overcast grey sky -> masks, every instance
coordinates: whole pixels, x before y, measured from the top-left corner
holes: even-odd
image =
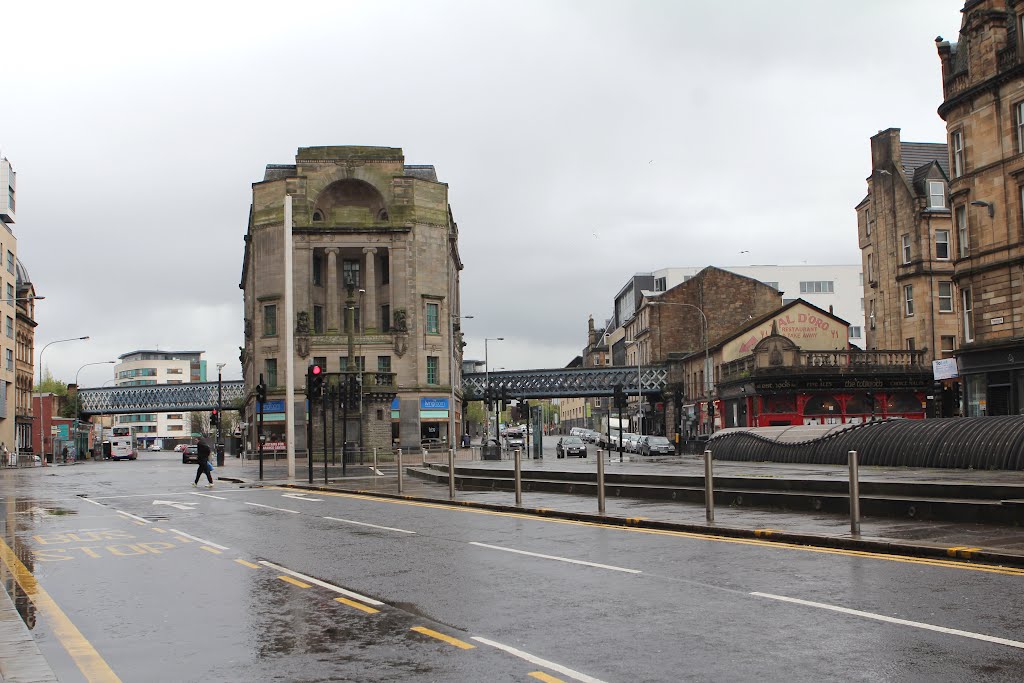
[[[225,378],[239,378],[238,346],[242,344],[241,261],[251,190],[267,163],[292,163],[299,146],[354,144],[402,147],[408,163],[432,163],[449,187],[464,263],[462,287],[468,357],[484,358],[483,337],[506,337],[489,348],[492,368],[561,367],[584,346],[587,317],[609,317],[613,296],[633,273],[675,266],[859,262],[854,206],[862,197],[870,168],[869,137],[885,127],[901,127],[904,141],[945,141],[935,36],[956,40],[963,0],[735,0],[731,2],[569,2],[386,2],[47,2],[11,1],[3,10],[0,38],[4,47],[0,148],[19,174],[16,232],[20,257],[44,301],[37,303],[37,350],[51,340],[91,334],[91,340],[52,346],[43,360],[58,378],[71,382],[79,366],[141,348],[205,350],[211,366],[226,361]],[[113,375],[107,365],[81,371],[82,386],[97,386]]]

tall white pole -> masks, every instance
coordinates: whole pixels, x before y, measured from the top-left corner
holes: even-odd
[[[283,236],[284,244],[284,294],[285,360],[283,367],[285,373],[286,391],[285,411],[286,421],[286,442],[287,474],[290,480],[295,477],[295,409],[294,352],[293,301],[294,294],[293,279],[292,205],[292,196],[285,195]]]
[[[454,288],[452,275],[453,269],[449,227],[449,238],[446,245],[446,270],[448,281],[448,307],[449,364],[450,400],[448,411],[449,415],[448,426],[448,448],[453,449],[457,446],[454,415],[455,403],[455,379],[456,375],[455,368],[454,321]]]

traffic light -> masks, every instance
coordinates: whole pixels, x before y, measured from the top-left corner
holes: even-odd
[[[614,405],[618,410],[622,410],[624,406],[625,400],[623,389],[621,385],[614,385],[613,395]]]
[[[255,386],[256,396],[256,400],[260,403],[265,403],[267,394],[266,391],[266,386],[264,383],[260,383]]]
[[[310,397],[321,395],[323,387],[324,371],[322,367],[314,364],[309,366],[307,373],[307,396]]]
[[[210,417],[210,422],[211,426],[217,426],[219,423],[219,417],[217,409],[212,409]]]

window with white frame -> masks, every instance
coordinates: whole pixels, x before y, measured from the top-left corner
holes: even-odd
[[[964,341],[967,343],[973,342],[974,338],[973,303],[971,288],[963,288],[961,291],[961,297],[963,317],[964,337]]]
[[[1024,101],[1014,104],[1014,112],[1016,133],[1017,153],[1024,153]]]
[[[956,207],[955,212],[955,219],[958,241],[958,251],[960,259],[968,256],[969,252],[969,238],[968,223],[966,205],[961,205]]]
[[[865,233],[866,237],[870,237],[871,233],[871,212],[870,207],[866,207],[864,212],[865,220]]]
[[[862,326],[851,326],[847,329],[849,329],[849,335],[848,335],[850,339],[860,339],[862,336]]]
[[[951,135],[951,143],[952,165],[953,174],[954,178],[958,178],[963,175],[965,166],[964,161],[964,136],[962,130],[956,130]]]
[[[909,264],[911,260],[911,240],[909,234],[903,234],[901,240],[902,264]]]
[[[932,209],[942,209],[946,208],[945,197],[945,183],[939,180],[928,180],[928,207]]]
[[[916,344],[914,338],[907,338],[905,341],[907,350],[912,351],[916,350]]]
[[[935,258],[939,260],[947,260],[950,258],[949,239],[950,237],[949,230],[935,230]]]
[[[953,283],[950,281],[943,281],[938,283],[938,302],[939,312],[944,312],[946,313],[953,312]]]
[[[834,281],[800,281],[800,293],[834,293]]]
[[[909,317],[914,315],[913,285],[905,285],[903,289],[904,291],[905,316]]]
[[[874,282],[873,263],[873,255],[869,252],[866,257],[867,261],[866,268],[867,272],[867,276],[869,283]]]

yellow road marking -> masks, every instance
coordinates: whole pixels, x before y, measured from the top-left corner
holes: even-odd
[[[180,535],[174,535],[174,538],[179,541],[183,543],[188,543],[193,542],[189,539]]]
[[[17,557],[10,547],[0,538],[0,556],[15,580],[37,608],[52,625],[55,634],[85,678],[90,682],[113,683],[121,680],[44,589],[40,586],[35,577]]]
[[[157,532],[160,533],[167,533],[165,529],[155,527],[151,527],[152,530]]]
[[[994,565],[977,565],[959,561],[936,558],[918,558],[870,551],[848,550],[775,541],[732,537],[691,532],[642,528],[586,521],[544,517],[533,514],[497,511],[471,507],[467,505],[457,505],[433,503],[378,497],[368,493],[346,493],[318,490],[316,494],[377,502],[506,517],[553,523],[611,529],[631,532],[755,546],[883,560],[903,563],[920,564],[949,568],[1017,576],[1024,576],[1024,569]],[[289,487],[266,487],[270,490],[293,490]]]
[[[132,522],[134,523],[141,526],[146,526],[147,524],[146,522],[136,521]]]
[[[301,588],[310,588],[311,585],[300,581],[291,577],[285,575],[281,575],[276,578],[289,583]]]
[[[379,610],[349,599],[341,597],[336,597],[335,601],[365,612],[371,614],[379,613]]]
[[[529,676],[541,681],[545,683],[566,683],[561,679],[559,679],[540,671],[529,672]]]
[[[460,640],[427,628],[425,627],[418,626],[416,627],[412,627],[411,630],[439,640],[464,650],[473,649],[475,646]]]
[[[254,569],[259,569],[259,566],[242,559],[235,559],[235,562],[247,567]]]
[[[204,545],[203,545],[199,547],[204,550],[217,555],[221,554],[221,551],[212,547]]]

